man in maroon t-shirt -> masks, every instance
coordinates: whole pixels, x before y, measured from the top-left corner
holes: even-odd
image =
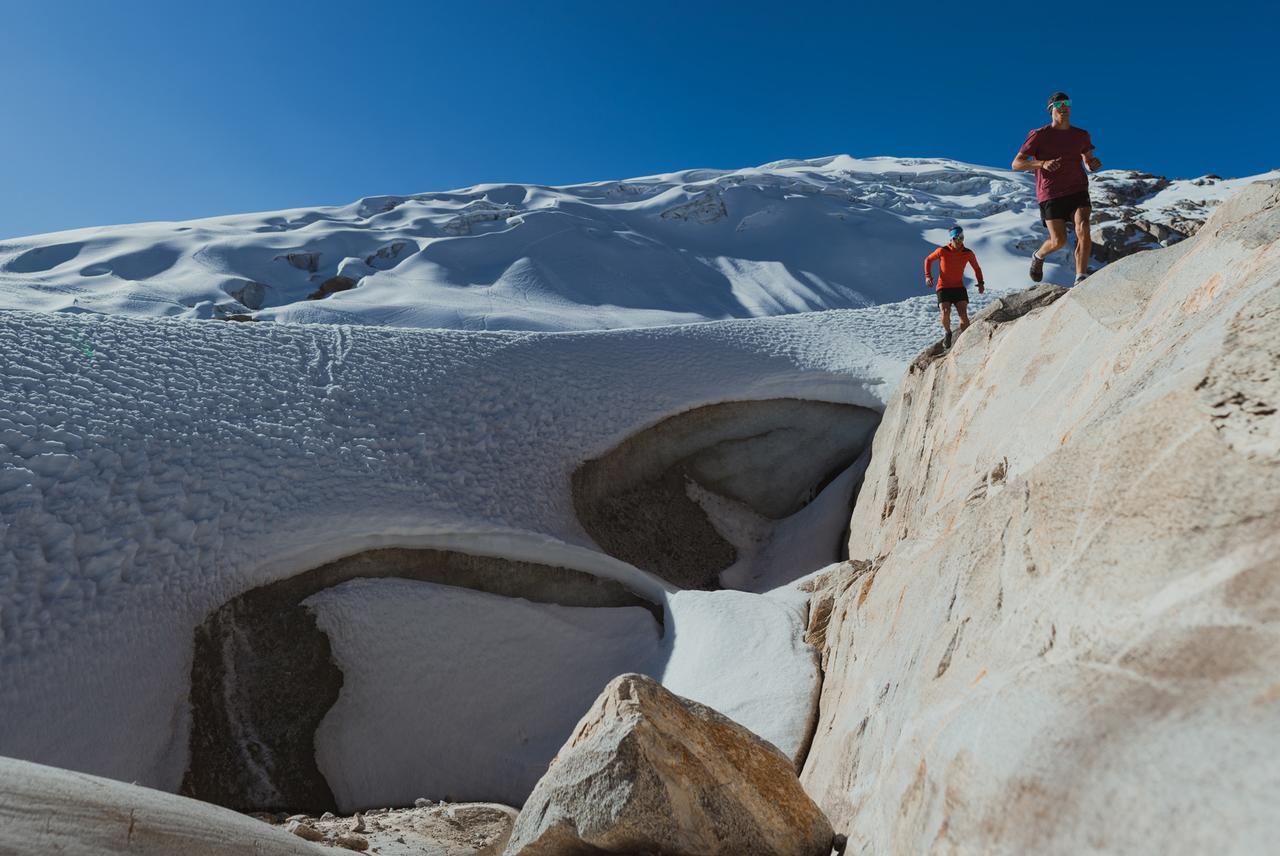
[[[1011,167],[1016,171],[1035,171],[1037,198],[1040,204],[1041,216],[1050,236],[1033,256],[1030,269],[1031,280],[1042,281],[1044,258],[1067,244],[1068,221],[1073,221],[1077,239],[1075,254],[1077,284],[1088,276],[1088,263],[1091,251],[1090,224],[1091,207],[1086,169],[1096,171],[1101,168],[1101,161],[1092,154],[1094,149],[1089,133],[1070,124],[1071,99],[1063,92],[1055,92],[1048,101],[1053,122],[1029,133]]]

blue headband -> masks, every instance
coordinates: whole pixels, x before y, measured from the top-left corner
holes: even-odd
[[[950,238],[954,238],[962,236],[964,235],[963,229],[957,226],[950,229],[948,234]]]

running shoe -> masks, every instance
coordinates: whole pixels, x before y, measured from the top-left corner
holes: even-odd
[[[1041,282],[1043,277],[1043,270],[1044,260],[1033,253],[1030,269],[1030,278],[1035,282]]]
[[[1074,284],[1078,285],[1083,281],[1089,276],[1088,272],[1084,273],[1078,273],[1075,278]]]

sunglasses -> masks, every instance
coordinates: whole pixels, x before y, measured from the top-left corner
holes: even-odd
[[[1071,106],[1071,102],[1070,98],[1065,100],[1051,101],[1049,106],[1053,109],[1069,108]]]

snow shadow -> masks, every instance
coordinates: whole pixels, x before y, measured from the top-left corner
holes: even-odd
[[[38,273],[47,271],[59,266],[75,258],[84,246],[84,242],[72,242],[31,249],[18,255],[5,266],[6,270],[17,273]]]

